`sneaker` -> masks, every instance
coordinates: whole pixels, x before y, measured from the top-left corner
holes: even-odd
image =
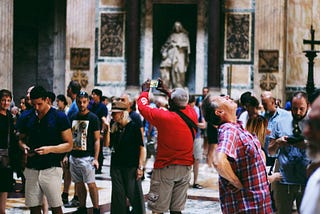
[[[69,203],[68,198],[68,194],[64,193],[61,194],[62,201],[64,205]]]
[[[201,185],[197,184],[193,184],[193,186],[192,187],[196,189],[203,189],[203,187]]]
[[[80,207],[74,212],[72,213],[76,214],[87,214],[87,208],[85,207]]]
[[[64,204],[64,207],[68,208],[75,207],[79,207],[80,204],[78,200],[74,198],[72,200],[66,204]]]

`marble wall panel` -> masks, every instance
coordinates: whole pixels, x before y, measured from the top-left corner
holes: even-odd
[[[251,8],[252,2],[254,0],[225,0],[225,8],[231,9],[229,8],[236,9],[246,9]]]

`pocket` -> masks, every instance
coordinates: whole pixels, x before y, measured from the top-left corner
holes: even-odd
[[[150,189],[150,190],[147,197],[149,205],[154,205],[159,198],[160,183],[159,181],[151,180]]]

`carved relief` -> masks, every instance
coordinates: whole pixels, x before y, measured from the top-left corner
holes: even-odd
[[[258,69],[259,67],[259,72],[277,72],[279,68],[279,51],[277,50],[259,50],[259,62]]]
[[[76,71],[73,73],[73,77],[72,75],[71,80],[75,80],[79,82],[82,88],[86,88],[86,87],[88,84],[88,77],[86,73],[81,71]]]
[[[260,85],[261,89],[269,91],[273,89],[274,89],[277,84],[277,81],[275,76],[271,73],[265,73],[267,74],[263,74],[260,80]]]
[[[101,16],[100,37],[100,56],[105,57],[121,57],[123,56],[124,44],[124,14],[120,13],[102,13]]]
[[[88,48],[70,48],[70,70],[89,70],[90,68],[90,49]]]
[[[234,13],[228,12],[230,13],[226,13],[225,20],[225,61],[251,61],[251,55],[250,51],[251,47],[251,13]]]

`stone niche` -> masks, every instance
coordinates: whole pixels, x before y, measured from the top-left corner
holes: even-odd
[[[188,33],[190,44],[190,48],[189,63],[186,76],[186,85],[190,90],[194,90],[195,84],[195,78],[196,52],[197,20],[197,4],[159,4],[155,3],[153,6],[153,48],[152,59],[153,67],[152,78],[156,78],[160,76],[159,68],[161,61],[161,54],[160,52],[161,48],[166,41],[169,36],[172,32],[174,22],[179,21]]]

